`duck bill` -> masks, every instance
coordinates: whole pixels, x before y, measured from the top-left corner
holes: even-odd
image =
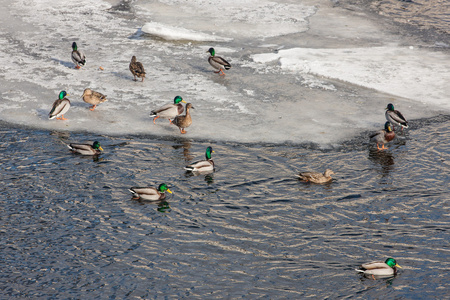
[[[172,190],[171,192],[170,189],[167,189],[166,191],[171,194],[172,194]]]
[[[400,265],[396,264],[395,267],[402,268]]]
[[[182,103],[188,103],[184,100],[181,100]]]
[[[104,151],[102,147],[99,147],[100,152],[101,151]]]

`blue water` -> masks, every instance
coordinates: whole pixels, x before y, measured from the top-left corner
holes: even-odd
[[[449,116],[439,116],[433,119],[417,120],[382,153],[369,144],[367,132],[335,149],[325,151],[310,145],[252,145],[195,141],[183,138],[157,140],[143,136],[103,136],[84,133],[51,132],[1,124],[0,135],[1,185],[0,192],[1,268],[0,293],[3,299],[167,299],[280,298],[443,299],[448,296],[449,242],[448,202],[449,198]],[[362,262],[385,259],[393,256],[403,268],[395,278],[388,280],[362,279],[354,270]],[[132,186],[154,186],[166,182],[173,192],[165,203],[148,203],[132,200],[128,188]],[[193,176],[183,171],[183,166],[203,157],[207,145],[213,146],[216,171],[207,175]],[[72,154],[63,143],[99,140],[105,150],[97,159]],[[299,182],[294,176],[298,171],[311,170],[321,171],[330,167],[336,174],[332,183],[322,185]]]

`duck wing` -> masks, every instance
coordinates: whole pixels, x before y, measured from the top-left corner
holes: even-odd
[[[70,107],[70,100],[69,100],[65,98],[63,99],[58,99],[54,102],[51,110],[49,114],[49,119],[53,119],[58,116],[61,115],[62,115],[66,112],[67,112]]]
[[[214,66],[213,64],[217,64],[221,66],[224,66],[227,70],[231,68],[231,64],[221,57],[217,56],[212,57],[212,55],[209,59],[210,64]]]
[[[83,65],[85,65],[86,61],[86,59],[84,53],[80,50],[74,50],[76,51],[72,51],[72,60],[76,63]]]
[[[199,161],[186,166],[184,169],[190,171],[202,172],[206,171],[210,171],[214,169],[214,162],[211,160],[201,160],[203,161]]]
[[[74,152],[84,155],[95,155],[100,153],[100,151],[95,150],[91,145],[87,144],[84,144],[72,143],[68,145],[69,149],[70,149]]]

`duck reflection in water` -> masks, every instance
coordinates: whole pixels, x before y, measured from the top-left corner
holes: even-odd
[[[381,167],[381,175],[386,178],[389,174],[394,168],[394,163],[395,163],[393,154],[389,151],[379,151],[376,149],[370,149],[369,152],[369,160],[373,162],[374,164],[382,166]]]
[[[165,213],[170,213],[171,211],[170,203],[168,201],[164,200],[153,200],[137,199],[133,199],[141,205],[145,205],[149,204],[158,206],[157,207],[156,209],[158,212]]]
[[[186,163],[188,161],[190,161],[194,158],[192,154],[191,156],[190,150],[191,146],[191,142],[186,140],[182,141],[179,142],[181,143],[171,146],[175,149],[183,149],[183,155],[185,159]]]

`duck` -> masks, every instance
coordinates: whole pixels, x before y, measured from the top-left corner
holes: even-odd
[[[69,99],[65,97],[68,96],[67,92],[65,91],[61,91],[59,95],[59,99],[55,100],[54,102],[51,110],[49,114],[49,119],[53,119],[55,118],[59,120],[66,120],[68,119],[64,118],[64,114],[69,110],[71,104]]]
[[[329,182],[333,179],[330,175],[335,173],[331,170],[327,168],[323,174],[319,172],[302,172],[297,175],[300,179],[301,180],[308,182],[317,183],[325,183]]]
[[[153,117],[153,123],[156,124],[155,120],[161,117],[167,119],[168,119],[171,124],[173,119],[184,112],[184,108],[182,104],[179,102],[186,103],[186,101],[182,99],[182,97],[177,95],[174,99],[174,104],[170,103],[163,106],[157,109],[151,111],[150,117]]]
[[[165,183],[163,183],[158,186],[158,188],[150,187],[132,187],[128,190],[133,194],[133,199],[152,200],[150,201],[164,200],[166,197],[165,191],[172,194],[172,192]]]
[[[137,61],[136,56],[132,56],[131,63],[130,61],[129,68],[134,77],[133,81],[137,81],[136,77],[138,77],[142,78],[142,82],[144,81],[145,75],[146,74],[144,68],[143,64],[141,62]]]
[[[394,109],[394,105],[391,103],[389,103],[386,108],[385,116],[387,121],[388,121],[395,125],[401,126],[402,131],[403,129],[404,128],[408,128],[408,122],[405,117],[404,117],[400,111]]]
[[[92,145],[88,144],[72,143],[68,145],[67,145],[72,152],[84,155],[99,155],[103,149],[98,141],[95,141]]]
[[[379,150],[383,150],[387,149],[384,144],[385,144],[391,141],[395,138],[395,133],[392,129],[391,123],[388,120],[385,124],[384,129],[378,131],[370,136],[370,140],[374,142],[376,142],[378,151]],[[379,144],[382,144],[382,147],[379,146]]]
[[[209,172],[214,170],[214,162],[211,158],[211,154],[214,153],[214,152],[210,146],[206,148],[205,156],[205,160],[198,161],[189,165],[187,165],[184,169],[191,172]]]
[[[231,68],[231,64],[221,57],[217,56],[215,56],[215,49],[213,48],[209,48],[208,52],[210,53],[210,58],[209,56],[208,61],[211,66],[220,71],[214,72],[217,73],[221,76],[225,75],[225,74],[223,70],[224,67],[227,71],[228,70]]]
[[[92,90],[88,88],[86,88],[83,93],[82,97],[84,102],[94,105],[89,109],[92,111],[96,108],[96,106],[103,102],[107,101],[107,96],[103,94]]]
[[[186,112],[184,116],[182,115],[176,116],[172,122],[172,124],[173,124],[179,127],[181,134],[185,134],[186,133],[185,128],[189,127],[192,123],[192,121],[189,110],[194,108],[191,103],[187,103],[186,106]]]
[[[396,275],[397,271],[396,267],[403,268],[398,264],[394,258],[387,258],[384,262],[380,261],[376,261],[363,264],[358,268],[360,269],[355,269],[356,272],[362,273],[366,276],[371,276],[374,280],[377,276],[377,278],[390,277]]]
[[[73,42],[72,44],[72,48],[73,50],[71,56],[73,61],[76,65],[75,67],[76,69],[80,69],[81,68],[80,65],[84,66],[86,63],[86,58],[84,53],[80,50],[79,51],[76,42]]]

